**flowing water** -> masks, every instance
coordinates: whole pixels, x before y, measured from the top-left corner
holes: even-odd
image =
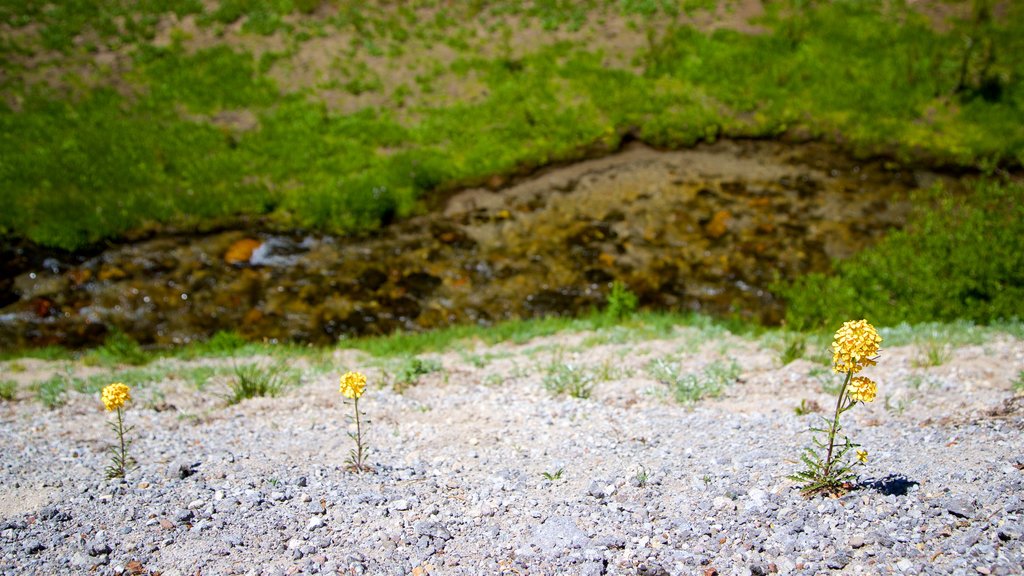
[[[774,281],[828,268],[831,260],[851,255],[903,223],[909,208],[907,192],[940,178],[932,173],[903,169],[889,162],[854,162],[822,146],[756,142],[723,142],[684,151],[661,152],[634,143],[612,156],[549,169],[517,182],[453,193],[428,214],[391,225],[370,236],[285,235],[238,229],[203,235],[167,235],[77,256],[8,247],[7,272],[0,291],[0,341],[6,347],[54,344],[77,346],[98,343],[115,327],[145,344],[162,346],[202,339],[220,330],[234,330],[249,338],[326,343],[348,336],[431,329],[458,323],[490,324],[502,320],[555,314],[568,315],[603,306],[613,280],[620,280],[639,296],[641,307],[738,315],[772,324],[783,318],[783,305],[767,290]]]

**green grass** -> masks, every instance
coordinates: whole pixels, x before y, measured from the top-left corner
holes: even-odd
[[[1024,185],[1017,183],[1004,184],[983,180],[962,197],[936,190],[924,194],[905,229],[891,233],[879,243],[846,260],[835,262],[831,274],[811,274],[778,287],[788,303],[787,318],[790,324],[806,326],[839,326],[845,319],[866,318],[878,326],[962,320],[980,324],[1024,318]]]
[[[576,399],[585,399],[590,397],[593,391],[595,379],[594,371],[578,364],[564,361],[560,357],[551,361],[543,370],[542,384],[547,391],[556,396],[564,394]]]
[[[17,382],[13,380],[0,380],[0,400],[11,401],[16,398],[17,390]]]
[[[87,365],[96,365],[111,366],[125,364],[136,366],[146,364],[152,359],[153,355],[146,353],[133,338],[119,331],[114,331],[108,336],[103,345],[89,351],[81,359]]]
[[[0,87],[8,104],[0,105],[0,232],[51,246],[73,249],[143,228],[168,224],[201,230],[243,217],[266,216],[268,227],[360,233],[413,213],[436,191],[583,155],[595,146],[613,150],[626,132],[659,146],[677,147],[722,137],[769,137],[788,132],[839,141],[859,154],[891,153],[904,160],[919,158],[965,166],[991,166],[1024,160],[1024,64],[1013,56],[1024,51],[1024,18],[1015,2],[1006,18],[972,28],[968,22],[938,33],[913,11],[886,12],[879,1],[822,3],[786,16],[787,1],[763,23],[772,33],[754,36],[722,29],[708,35],[685,25],[685,17],[663,31],[652,24],[671,21],[671,3],[591,1],[467,3],[439,8],[431,20],[401,6],[343,7],[330,21],[308,17],[288,23],[315,3],[278,0],[223,2],[207,13],[200,2],[173,3],[152,0],[132,7],[120,2],[46,4],[38,1],[6,2],[0,9],[10,22],[40,24],[40,34],[0,44],[0,56],[12,72]],[[274,61],[288,62],[306,39],[331,35],[333,30],[354,34],[359,40],[338,57],[352,66],[334,81],[351,91],[388,96],[386,83],[366,76],[368,57],[397,62],[409,40],[446,42],[456,57],[423,78],[422,87],[380,100],[383,104],[345,112],[328,107],[321,86],[281,86],[271,72]],[[481,58],[470,23],[515,31],[516,22],[539,22],[547,30],[586,28],[601,18],[623,17],[652,34],[633,58],[641,70],[607,65],[601,48],[551,41],[526,54]],[[161,13],[197,14],[200,25],[214,32],[243,19],[243,35],[285,34],[285,50],[260,57],[222,41],[190,51],[185,37],[162,47],[151,43]],[[98,46],[132,48],[129,74],[87,63],[89,46],[76,47],[74,37],[90,29]],[[64,88],[44,88],[21,63],[24,55],[50,49],[64,53],[54,66]],[[478,99],[443,99],[429,93],[441,77],[476,78],[483,84]],[[989,61],[964,52],[964,34],[991,48]],[[243,110],[254,119],[252,128],[218,119]],[[124,16],[130,21],[125,31],[115,25]]]
[[[698,372],[687,372],[681,362],[674,362],[668,359],[654,359],[648,366],[648,372],[652,378],[668,386],[676,401],[682,404],[692,404],[704,398],[718,396],[729,386],[737,381],[741,373],[740,365],[734,359],[727,362],[723,360],[717,360],[706,366]]]
[[[289,385],[293,377],[286,364],[278,362],[267,365],[257,363],[241,364],[236,365],[233,370],[233,378],[229,381],[227,394],[225,398],[229,405],[236,404],[244,400],[256,397],[276,397],[283,393]]]
[[[34,386],[36,398],[48,409],[54,409],[63,405],[65,401],[65,392],[69,383],[67,377],[58,374],[38,383]]]
[[[403,360],[396,370],[392,381],[395,388],[400,391],[416,385],[422,376],[443,370],[443,367],[440,361],[432,358],[411,357]]]

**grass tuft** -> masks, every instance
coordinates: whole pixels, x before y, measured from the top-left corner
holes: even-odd
[[[244,400],[256,397],[276,397],[283,393],[289,381],[288,367],[285,363],[280,362],[267,365],[262,365],[258,363],[241,364],[234,367],[234,377],[229,383],[229,392],[226,398],[229,405],[236,404]]]

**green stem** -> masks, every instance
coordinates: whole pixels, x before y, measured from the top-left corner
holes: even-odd
[[[118,434],[120,446],[120,459],[118,463],[119,469],[118,471],[122,479],[125,475],[126,449],[124,438],[123,415],[123,409],[120,407],[117,408],[118,426]]]
[[[354,398],[355,415],[355,419],[357,427],[356,443],[357,443],[355,466],[358,472],[362,470],[363,445],[361,438],[361,425],[358,407],[358,397]]]
[[[842,388],[838,397],[834,417],[829,432],[829,442],[823,474],[826,479],[830,474],[833,463],[832,458],[835,438],[838,428],[839,417],[842,412],[843,402],[846,395],[848,385],[852,378],[853,374],[852,369],[847,375]]]

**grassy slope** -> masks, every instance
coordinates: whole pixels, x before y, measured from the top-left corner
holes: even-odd
[[[884,14],[878,2],[837,2],[789,16],[767,18],[770,34],[752,35],[723,29],[709,34],[688,26],[689,14],[665,12],[670,3],[633,1],[418,3],[401,8],[333,6],[283,0],[246,3],[225,0],[208,13],[199,2],[76,2],[48,3],[26,0],[0,4],[4,21],[26,25],[3,35],[3,68],[0,132],[0,232],[72,249],[157,223],[201,227],[240,216],[267,216],[270,226],[357,232],[415,211],[420,200],[438,187],[579,156],[589,147],[613,148],[627,131],[657,145],[680,146],[724,136],[770,136],[788,132],[841,141],[863,155],[880,151],[971,166],[1024,160],[1024,64],[1012,56],[1024,52],[1024,12],[981,27],[965,22],[939,34],[922,15],[901,8]],[[294,81],[305,47],[337,37],[347,39],[317,78]],[[643,39],[629,54],[586,31],[614,25]],[[198,23],[190,32],[163,33],[170,12]],[[516,49],[515,37],[540,28],[536,49]],[[123,55],[116,66],[95,56],[106,51]],[[415,59],[416,46],[445,57]],[[978,45],[965,60],[965,33]],[[958,93],[962,62],[967,61],[965,85]]]

